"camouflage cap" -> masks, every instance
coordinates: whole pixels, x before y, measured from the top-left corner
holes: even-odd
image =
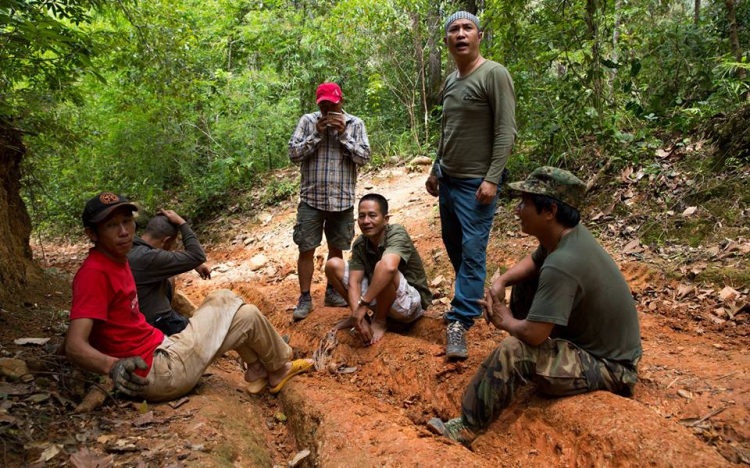
[[[508,184],[509,188],[516,191],[535,194],[544,195],[554,198],[574,208],[578,209],[582,203],[585,195],[586,188],[586,184],[570,172],[562,169],[548,166],[544,166],[536,169],[529,175],[525,181],[519,182],[515,182]]]

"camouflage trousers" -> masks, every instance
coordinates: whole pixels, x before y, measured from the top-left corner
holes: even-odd
[[[569,396],[597,390],[604,390],[625,396],[631,396],[637,379],[637,362],[627,364],[596,358],[567,340],[551,339],[538,346],[531,346],[513,337],[508,337],[485,360],[465,391],[462,402],[462,421],[472,430],[479,431],[487,427],[511,402],[518,387],[533,382],[541,393],[553,396]],[[528,314],[528,308],[522,307],[531,303],[526,294],[519,298],[515,286],[510,305],[517,319]]]

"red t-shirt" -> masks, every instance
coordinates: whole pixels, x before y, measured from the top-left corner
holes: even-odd
[[[113,357],[124,358],[140,355],[149,366],[149,370],[137,371],[138,375],[147,376],[153,361],[153,352],[162,343],[164,336],[162,332],[148,324],[139,309],[136,286],[128,262],[118,263],[93,248],[75,276],[73,283],[73,296],[70,320],[85,318],[94,319],[94,323],[89,339],[90,345],[102,353]]]

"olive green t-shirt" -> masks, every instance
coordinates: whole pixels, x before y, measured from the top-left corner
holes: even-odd
[[[398,269],[402,273],[408,284],[414,287],[420,294],[422,307],[425,311],[432,301],[432,294],[429,288],[422,260],[406,230],[400,224],[387,224],[385,230],[385,236],[376,249],[367,238],[361,235],[354,241],[352,248],[352,255],[349,265],[351,270],[364,271],[367,279],[371,280],[376,265],[381,259],[384,254],[398,254],[401,259]]]
[[[631,362],[642,354],[638,318],[634,300],[626,280],[613,260],[584,226],[578,225],[562,238],[556,249],[550,255],[541,245],[532,253],[532,259],[540,269],[539,284],[527,320],[554,323],[553,337],[567,339],[595,357],[618,361]]]
[[[496,184],[500,181],[502,172],[510,155],[516,135],[514,84],[506,68],[495,62],[487,60],[465,77],[457,77],[457,71],[451,74],[446,80],[443,92],[443,124],[442,136],[438,151],[438,161],[443,171],[453,178],[480,178]]]

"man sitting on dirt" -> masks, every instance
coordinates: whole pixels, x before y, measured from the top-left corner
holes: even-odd
[[[69,326],[64,345],[65,354],[75,364],[89,371],[111,376],[116,389],[125,394],[154,401],[164,401],[180,397],[192,389],[211,362],[229,350],[236,350],[248,368],[244,377],[256,390],[270,384],[272,393],[278,393],[291,377],[310,368],[313,362],[307,358],[290,362],[292,351],[261,312],[228,290],[218,290],[211,293],[196,311],[185,330],[169,337],[147,323],[139,309],[135,283],[128,264],[127,255],[132,246],[135,228],[133,213],[138,208],[122,196],[104,191],[87,202],[82,217],[86,234],[94,244],[73,282],[73,298]]]
[[[586,190],[585,184],[568,171],[550,167],[535,169],[524,182],[510,183],[509,187],[522,195],[516,210],[522,231],[540,240],[537,249],[503,274],[495,277],[482,303],[487,322],[511,334],[484,361],[463,396],[461,417],[444,422],[434,417],[428,424],[429,429],[466,445],[510,404],[517,387],[529,381],[535,382],[541,392],[554,396],[568,396],[596,390],[605,390],[625,396],[631,396],[637,379],[637,365],[642,352],[636,307],[627,283],[613,260],[585,227],[579,224],[579,207]],[[509,308],[504,304],[506,286],[512,286]]]
[[[133,242],[133,247],[128,255],[128,260],[137,288],[139,306],[148,323],[169,336],[184,330],[188,324],[188,319],[171,308],[174,290],[174,276],[195,269],[202,278],[206,279],[210,278],[210,270],[205,263],[206,255],[199,241],[187,222],[172,210],[161,210],[158,215],[152,218],[147,225],[141,238],[136,237]],[[172,252],[178,233],[181,234],[184,250]]]
[[[325,231],[329,251],[328,258],[342,258],[344,250],[349,250],[354,234],[353,208],[358,167],[369,162],[371,150],[363,121],[343,110],[344,99],[339,85],[335,83],[322,83],[316,90],[316,102],[320,111],[302,116],[289,142],[288,149],[291,162],[300,165],[301,176],[300,187],[300,201],[292,239],[299,246],[298,271],[300,295],[293,313],[294,320],[301,320],[307,317],[314,308],[310,291],[314,268],[314,255]],[[326,288],[324,306],[346,307],[347,303],[329,283]]]
[[[347,263],[339,258],[330,258],[326,264],[325,271],[329,281],[343,297],[347,297],[352,314],[350,318],[339,324],[337,328],[355,327],[366,344],[373,344],[379,341],[387,330],[387,318],[403,323],[412,323],[421,317],[431,301],[432,297],[421,258],[405,228],[398,224],[389,224],[388,202],[381,194],[366,194],[358,203],[358,224],[362,233],[353,244],[351,261]],[[367,308],[373,308],[375,313],[371,323],[367,320]]]

